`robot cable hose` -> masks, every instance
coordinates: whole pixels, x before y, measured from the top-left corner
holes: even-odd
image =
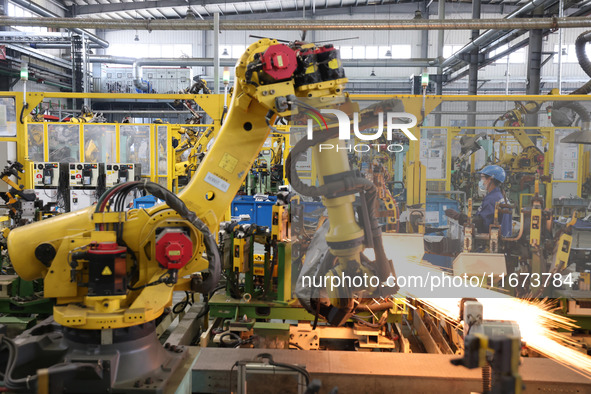
[[[209,275],[200,283],[196,292],[207,294],[214,290],[218,283],[221,277],[221,259],[215,238],[205,223],[199,219],[195,213],[189,210],[183,201],[179,199],[176,195],[157,183],[145,181],[135,181],[119,185],[107,191],[97,203],[97,207],[95,212],[103,212],[109,200],[114,199],[114,209],[123,210],[123,205],[126,195],[134,189],[144,190],[146,192],[165,202],[169,207],[175,211],[184,219],[190,222],[196,229],[202,233],[208,262]]]

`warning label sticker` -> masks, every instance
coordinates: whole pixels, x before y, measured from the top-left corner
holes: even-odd
[[[219,163],[219,166],[230,173],[233,173],[236,166],[239,160],[228,153],[225,153]]]

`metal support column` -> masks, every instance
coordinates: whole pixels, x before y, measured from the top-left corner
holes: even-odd
[[[425,59],[428,58],[429,31],[427,30],[422,30],[421,33],[421,57]],[[427,6],[427,1],[425,0],[424,1],[420,3],[421,11],[424,20],[425,19],[429,19],[429,9]]]
[[[562,94],[562,55],[563,33],[563,29],[559,29],[558,46],[558,57],[557,80],[558,90],[559,94]],[[559,0],[559,17],[564,17],[564,0]]]
[[[11,77],[7,76],[0,79],[0,91],[7,91],[11,90],[14,85],[20,80],[15,77],[14,81],[11,82]],[[8,0],[0,0],[0,16],[7,16],[7,12]],[[0,31],[4,31],[8,30],[8,27],[0,27]]]
[[[202,47],[202,51],[201,54],[203,58],[207,58],[208,56],[206,43],[208,42],[208,31],[203,29],[202,34],[202,39],[201,43]],[[201,75],[207,75],[208,71],[207,67],[203,66],[202,70]]]
[[[0,0],[0,16],[9,16],[7,15],[8,9],[8,0]],[[0,31],[7,31],[9,28],[6,26],[0,26]],[[8,78],[3,78],[0,82],[0,84],[2,84],[6,81],[7,83]],[[4,89],[1,90],[4,91]]]
[[[220,65],[219,50],[219,36],[220,32],[219,27],[219,13],[214,13],[213,46],[213,50],[214,68],[213,72],[214,84],[214,93],[219,94],[220,83],[219,78],[219,69]]]
[[[444,30],[438,30],[437,59],[438,57],[439,63],[443,61],[444,34]],[[437,72],[438,76],[438,80],[436,86],[436,95],[443,95],[443,68],[438,66]],[[441,20],[445,19],[445,0],[438,0],[438,19]],[[435,123],[436,126],[441,126],[442,115],[439,112],[436,116]]]
[[[529,95],[540,95],[541,68],[542,49],[543,41],[543,30],[539,29],[530,31],[528,54],[528,64],[526,94]],[[537,126],[538,122],[538,118],[537,114],[528,114],[526,117],[526,126]],[[542,6],[534,8],[533,17],[542,17],[544,13],[544,7]]]
[[[470,56],[468,91],[468,95],[477,95],[478,85],[479,48],[476,48],[471,51]],[[468,111],[469,113],[467,121],[467,126],[472,127],[476,126],[476,117],[477,101],[472,101],[468,103]],[[480,19],[481,11],[481,0],[473,0],[472,15],[472,19],[476,20]],[[472,41],[476,40],[479,35],[479,30],[472,30],[472,35],[471,37]]]
[[[77,92],[83,92],[83,82],[84,78],[83,61],[83,38],[81,35],[73,34],[72,36],[71,43],[72,47],[71,51],[72,59],[72,91],[76,93]],[[83,103],[83,99],[75,99],[73,108],[80,109]]]
[[[86,36],[83,31],[82,38],[82,76],[83,80],[82,87],[82,93],[90,93],[90,86],[88,66],[88,44]],[[86,97],[84,100],[84,105],[90,107],[90,99]]]

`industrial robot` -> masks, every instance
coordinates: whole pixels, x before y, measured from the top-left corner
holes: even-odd
[[[108,190],[95,206],[15,229],[8,236],[8,249],[15,271],[25,280],[44,279],[44,296],[55,300],[53,320],[30,330],[13,340],[2,337],[4,383],[9,390],[48,392],[150,392],[170,388],[173,374],[189,357],[186,347],[162,347],[156,336],[156,323],[171,305],[174,290],[208,294],[217,287],[222,268],[215,236],[222,218],[244,180],[278,117],[288,117],[297,111],[303,97],[322,106],[326,100],[345,106],[348,98],[343,91],[346,80],[336,49],[331,45],[318,46],[299,42],[284,45],[270,39],[262,39],[248,47],[236,64],[236,83],[225,121],[214,142],[187,186],[177,196],[155,183],[139,181],[125,183]],[[330,275],[346,272],[372,272],[384,278],[394,274],[393,266],[384,255],[378,226],[366,215],[368,226],[359,225],[353,205],[354,194],[364,190],[372,202],[370,182],[350,176],[348,158],[337,151],[319,155],[319,178],[324,180],[317,193],[322,193],[331,225],[325,237],[332,256]],[[321,315],[337,326],[364,306],[368,299],[350,292],[330,296],[330,302],[317,303]],[[145,191],[165,202],[150,209],[125,211],[125,195],[137,189]],[[376,261],[362,258],[362,251],[370,245],[375,249]],[[358,289],[359,294],[371,295],[372,289]]]

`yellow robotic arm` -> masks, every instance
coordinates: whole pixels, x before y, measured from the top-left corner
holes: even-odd
[[[54,319],[62,325],[80,329],[108,329],[134,326],[157,319],[171,303],[173,290],[211,291],[219,281],[220,269],[214,237],[220,221],[250,169],[270,131],[270,120],[275,116],[287,116],[291,114],[289,97],[341,97],[345,80],[340,73],[330,73],[308,84],[302,76],[309,70],[301,64],[300,47],[280,44],[275,40],[263,39],[248,47],[236,66],[236,85],[226,120],[209,152],[186,188],[176,197],[151,184],[140,182],[121,185],[111,190],[93,207],[32,224],[12,231],[8,239],[9,254],[17,273],[26,280],[45,278],[45,296],[55,298]],[[164,198],[166,203],[147,210],[123,211],[121,203],[130,187],[143,188]],[[331,62],[330,67],[340,68],[340,63]],[[339,172],[338,166],[332,165],[330,171]],[[350,198],[345,197],[342,204],[350,204]],[[194,275],[208,269],[208,274]]]
[[[188,138],[185,143],[175,150],[175,176],[186,176],[190,177],[192,172],[196,170],[205,154],[209,142],[217,135],[215,127],[210,127],[198,134],[188,128],[181,128],[181,134],[187,134]],[[182,160],[183,153],[189,149],[189,155],[187,160]]]
[[[502,122],[504,127],[523,127],[525,123],[524,116],[529,113],[536,113],[540,105],[534,102],[531,102],[524,104],[517,102],[515,108],[507,112],[496,120],[493,126],[497,126],[497,123]],[[498,132],[509,132],[516,139],[523,149],[525,149],[531,146],[535,146],[531,139],[523,129],[494,129]]]
[[[511,155],[503,159],[499,164],[507,168],[517,171],[522,171],[535,172],[543,162],[544,158],[544,154],[534,143],[526,131],[521,127],[524,127],[526,114],[536,113],[542,104],[531,101],[525,104],[517,102],[515,108],[507,112],[494,121],[493,128],[502,121],[503,127],[512,127],[508,129],[499,129],[495,128],[495,132],[508,132],[515,138],[522,148],[522,152],[518,156]]]

